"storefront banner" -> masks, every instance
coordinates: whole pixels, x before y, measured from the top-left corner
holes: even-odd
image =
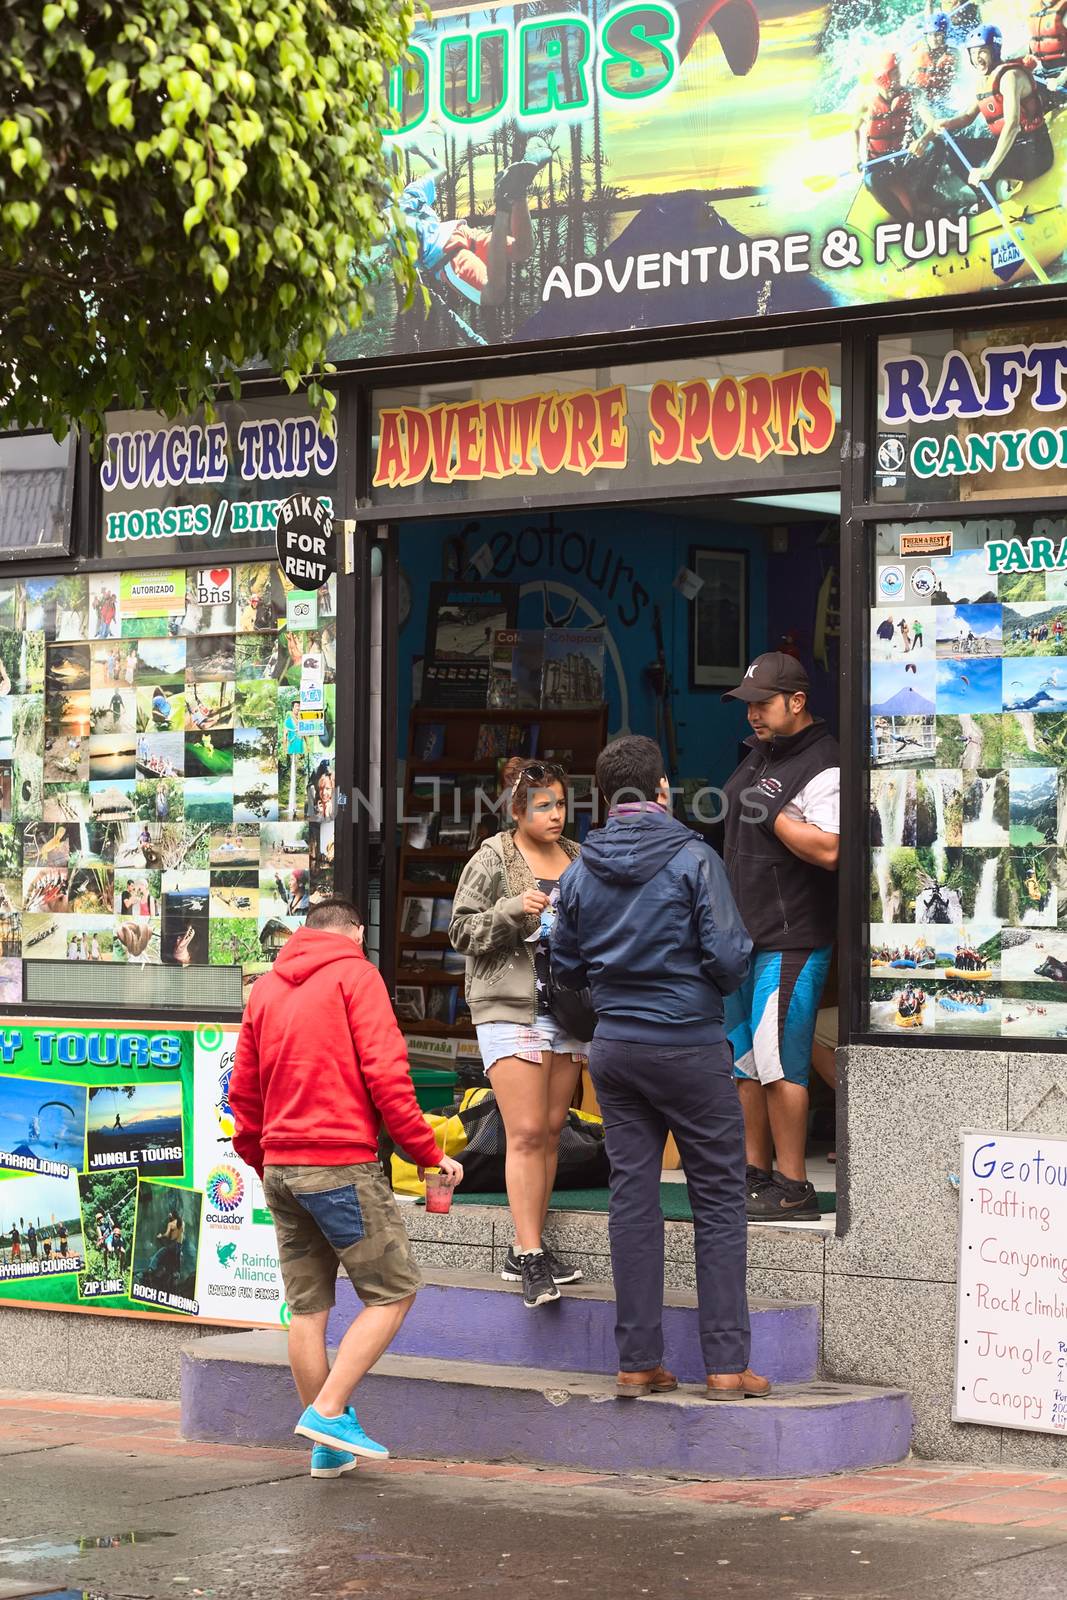
[[[335,347],[341,359],[535,341],[871,304],[895,304],[1063,281],[1067,222],[1060,194],[1067,116],[1052,93],[1037,85],[1027,10],[962,4],[940,28],[920,0],[875,0],[861,9],[840,0],[805,8],[792,0],[655,0],[617,4],[580,0],[566,11],[523,4],[471,12],[434,0],[390,86],[396,124],[386,132],[403,190],[400,209],[426,293],[407,309],[392,282],[387,248],[365,268],[374,285],[375,313]],[[977,61],[967,46],[980,21],[1000,24],[1003,49]],[[1011,149],[997,148],[1003,100],[1023,107]]]
[[[601,468],[625,474],[639,454],[655,468],[685,463],[699,465],[706,459],[760,464],[770,456],[791,458],[824,454],[835,439],[836,417],[828,369],[811,366],[783,372],[682,381],[658,380],[645,392],[630,393],[625,385],[563,393],[554,390],[514,399],[479,399],[420,408],[415,406],[381,407],[378,419],[378,445],[373,483],[377,489],[409,489],[427,479],[436,485],[566,473],[580,479]]]
[[[1067,344],[1060,341],[975,348],[972,344],[946,353],[938,365],[915,355],[883,361],[879,420],[889,427],[906,426],[907,464],[929,498],[938,480],[945,481],[944,497],[956,492],[950,480],[963,479],[978,493],[1015,484],[1018,495],[1059,492],[1061,479],[1046,476],[1067,466]],[[903,455],[895,465],[900,474],[906,469]]]
[[[54,1307],[96,1305],[115,1311],[149,1311],[212,1320],[277,1325],[286,1319],[271,1225],[255,1175],[235,1156],[227,1093],[237,1029],[172,1023],[158,1028],[121,1024],[90,1026],[23,1018],[0,1029],[0,1305],[6,1302]]]
[[[338,444],[301,400],[262,398],[220,404],[215,422],[191,418],[172,424],[154,413],[111,413],[99,475],[103,509],[103,549],[142,548],[177,553],[199,545],[235,549],[274,544],[279,507],[297,491],[311,495],[333,513],[331,492],[336,486]]]

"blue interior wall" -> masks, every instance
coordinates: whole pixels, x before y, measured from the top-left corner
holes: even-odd
[[[689,681],[689,604],[672,585],[678,570],[689,563],[691,546],[748,552],[749,655],[768,648],[768,528],[638,509],[527,514],[501,518],[402,524],[400,564],[411,587],[411,613],[399,639],[399,713],[402,742],[411,703],[412,664],[424,651],[430,583],[457,577],[457,565],[486,550],[491,561],[484,576],[520,584],[519,627],[539,628],[564,619],[575,629],[603,620],[621,665],[621,680],[609,654],[607,670],[610,732],[628,731],[656,736],[656,703],[644,671],[655,659],[653,606],[661,605],[665,650],[676,693],[673,701],[679,748],[679,778],[701,778],[720,784],[735,767],[738,741],[748,732],[740,706],[720,704],[722,688],[692,690]],[[567,616],[574,595],[580,602],[572,617]],[[466,564],[462,576],[478,575]]]

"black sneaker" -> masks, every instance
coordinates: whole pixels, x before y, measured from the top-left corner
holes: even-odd
[[[818,1221],[821,1215],[814,1186],[810,1182],[788,1179],[776,1170],[768,1184],[749,1191],[746,1208],[748,1221],[778,1221],[795,1220]]]
[[[554,1251],[547,1247],[543,1247],[545,1255],[553,1281],[557,1286],[573,1284],[582,1280],[583,1275],[582,1271],[578,1266],[561,1260]]]
[[[772,1176],[771,1172],[759,1168],[749,1163],[746,1167],[746,1193],[748,1198],[752,1199],[764,1189],[772,1183]]]
[[[578,1282],[583,1278],[581,1269],[571,1264],[563,1262],[550,1249],[543,1247],[544,1252],[553,1281],[557,1286]],[[501,1276],[504,1281],[515,1282],[522,1281],[521,1257],[517,1252],[513,1243],[508,1249]]]
[[[560,1293],[552,1279],[545,1253],[541,1251],[528,1253],[521,1257],[523,1296],[525,1306],[531,1310],[544,1304],[560,1300]]]

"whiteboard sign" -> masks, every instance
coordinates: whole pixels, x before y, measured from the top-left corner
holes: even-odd
[[[964,1131],[962,1138],[960,1177],[960,1228],[956,1371],[953,1420],[1067,1436],[1067,1137]]]

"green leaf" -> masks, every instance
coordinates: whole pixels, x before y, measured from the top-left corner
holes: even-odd
[[[218,294],[224,294],[229,284],[229,272],[225,264],[219,263],[213,269],[211,275],[212,284]]]
[[[42,22],[46,32],[50,34],[54,32],[64,20],[65,15],[63,7],[58,4],[48,4],[43,8],[42,17]]]

